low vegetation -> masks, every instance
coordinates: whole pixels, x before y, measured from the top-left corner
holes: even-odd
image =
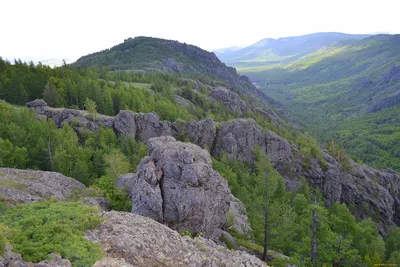
[[[50,253],[58,253],[64,258],[69,259],[74,266],[92,266],[96,260],[101,259],[103,253],[99,246],[90,242],[82,236],[84,231],[92,229],[102,221],[100,217],[97,213],[97,208],[93,207],[83,206],[77,203],[58,203],[50,201],[32,204],[21,205],[14,207],[2,208],[0,212],[0,252],[4,250],[4,246],[6,242],[10,242],[13,246],[14,250],[22,255],[25,261],[39,262],[48,258]]]

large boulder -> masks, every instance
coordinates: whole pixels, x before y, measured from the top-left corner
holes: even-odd
[[[152,218],[167,225],[173,229],[180,231],[188,230],[194,233],[201,232],[210,238],[216,229],[223,227],[230,204],[230,191],[226,181],[212,168],[211,158],[208,152],[193,144],[180,142],[171,137],[160,137],[149,139],[149,156],[142,159],[135,174],[130,175],[131,182],[124,182],[131,185],[132,209],[134,213]]]
[[[99,244],[104,251],[105,257],[94,265],[98,267],[103,266],[141,266],[145,267],[160,266],[180,267],[181,266],[223,266],[228,267],[235,266],[239,267],[252,266],[268,266],[257,258],[242,251],[229,250],[207,239],[201,237],[193,239],[187,236],[181,237],[178,233],[159,223],[151,219],[140,216],[130,213],[111,211],[103,214],[105,221],[96,228],[85,233],[85,237],[90,240]]]

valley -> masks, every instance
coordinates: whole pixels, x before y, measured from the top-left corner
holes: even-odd
[[[400,92],[399,81],[400,35],[349,35],[337,33],[317,33],[317,34],[271,40],[267,39],[241,50],[218,56],[229,65],[237,67],[239,72],[250,77],[265,94],[282,103],[294,119],[303,125],[323,146],[332,140],[356,160],[361,161],[377,168],[399,170],[400,166],[399,148],[400,142],[399,136],[400,128],[399,114]]]

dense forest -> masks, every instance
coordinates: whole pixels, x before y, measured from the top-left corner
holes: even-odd
[[[239,72],[247,75],[259,85],[260,89],[276,100],[282,102],[293,118],[302,123],[322,144],[326,144],[332,139],[338,144],[342,145],[349,154],[371,166],[382,169],[400,170],[400,139],[398,134],[400,130],[399,111],[399,104],[400,94],[399,90],[400,74],[399,62],[400,56],[400,35],[378,35],[360,39],[362,36],[354,36],[345,41],[343,36],[335,42],[321,43],[324,38],[323,34],[316,34],[314,38],[319,38],[319,42],[309,44],[319,48],[312,51],[307,50],[309,46],[301,46],[309,43],[300,43],[295,52],[308,51],[305,55],[275,62],[263,61],[257,57],[243,62],[231,63],[238,67]],[[290,37],[286,45],[291,46]],[[291,42],[298,42],[295,37]]]
[[[22,106],[28,101],[42,97],[50,106],[89,110],[106,115],[115,115],[122,109],[143,112],[155,111],[161,119],[172,121],[179,119],[186,120],[212,117],[216,122],[232,119],[238,116],[222,105],[209,99],[206,87],[194,94],[190,83],[183,82],[178,75],[161,73],[109,72],[101,68],[75,68],[65,65],[54,69],[41,65],[28,64],[17,61],[13,64],[0,59],[0,118],[0,167],[25,168],[56,171],[76,179],[107,197],[112,209],[130,211],[131,202],[124,192],[115,187],[115,182],[120,174],[134,172],[141,158],[147,154],[147,145],[116,134],[110,129],[102,128],[97,131],[84,130],[79,135],[70,124],[59,128],[50,120],[39,118],[36,113]],[[384,262],[400,264],[400,228],[392,228],[384,238],[380,234],[373,219],[356,220],[345,204],[336,204],[326,209],[321,193],[305,181],[295,192],[287,192],[284,180],[261,151],[255,149],[256,162],[252,164],[221,156],[213,159],[213,167],[227,180],[232,193],[245,204],[253,231],[250,237],[242,236],[231,227],[229,217],[226,226],[239,244],[251,250],[261,251],[264,233],[264,218],[263,211],[268,203],[270,232],[268,242],[269,248],[291,257],[290,261],[301,266],[312,266],[310,259],[311,240],[315,234],[319,250],[316,266],[369,266]],[[60,211],[77,216],[77,204],[62,204],[46,203],[24,208],[0,207],[0,233],[10,233],[10,229],[19,233],[15,235],[5,234],[0,236],[0,245],[7,237],[17,250],[29,259],[41,260],[33,256],[40,252],[43,257],[49,253],[47,246],[38,246],[36,251],[24,251],[23,243],[29,241],[29,231],[16,222],[16,218],[24,217],[29,222],[33,221],[32,214],[35,210],[42,210],[38,218],[48,211]],[[305,159],[318,158],[323,166],[321,151],[315,140],[305,133],[297,132],[283,122],[281,128],[255,112],[243,115],[254,119],[264,128],[271,130],[292,141],[298,146]],[[73,237],[72,248],[87,247],[76,266],[86,266],[99,256],[98,248],[82,243],[81,239]],[[80,219],[91,223],[81,227],[81,232],[100,221],[90,210],[86,210]],[[180,105],[175,98],[176,94],[190,100],[194,105]],[[312,224],[317,223],[318,233],[312,233]],[[277,259],[274,266],[284,264],[281,259]],[[57,229],[53,229],[43,236],[51,235]],[[66,250],[64,256],[72,252]],[[319,221],[312,220],[316,215]]]

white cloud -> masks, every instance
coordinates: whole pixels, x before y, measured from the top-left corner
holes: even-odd
[[[371,1],[367,0],[337,0],[333,1],[319,0],[287,0],[265,1],[249,0],[244,1],[206,0],[199,1],[189,0],[138,0],[132,1],[116,0],[112,1],[72,0],[1,0],[0,5],[1,14],[0,21],[1,28],[0,55],[4,58],[40,59],[59,58],[74,58],[110,47],[121,42],[126,38],[141,35],[172,39],[197,45],[205,49],[212,49],[240,45],[248,45],[266,37],[283,37],[325,31],[334,31],[350,33],[360,33],[385,32],[400,33],[397,18],[398,2],[394,0]]]

